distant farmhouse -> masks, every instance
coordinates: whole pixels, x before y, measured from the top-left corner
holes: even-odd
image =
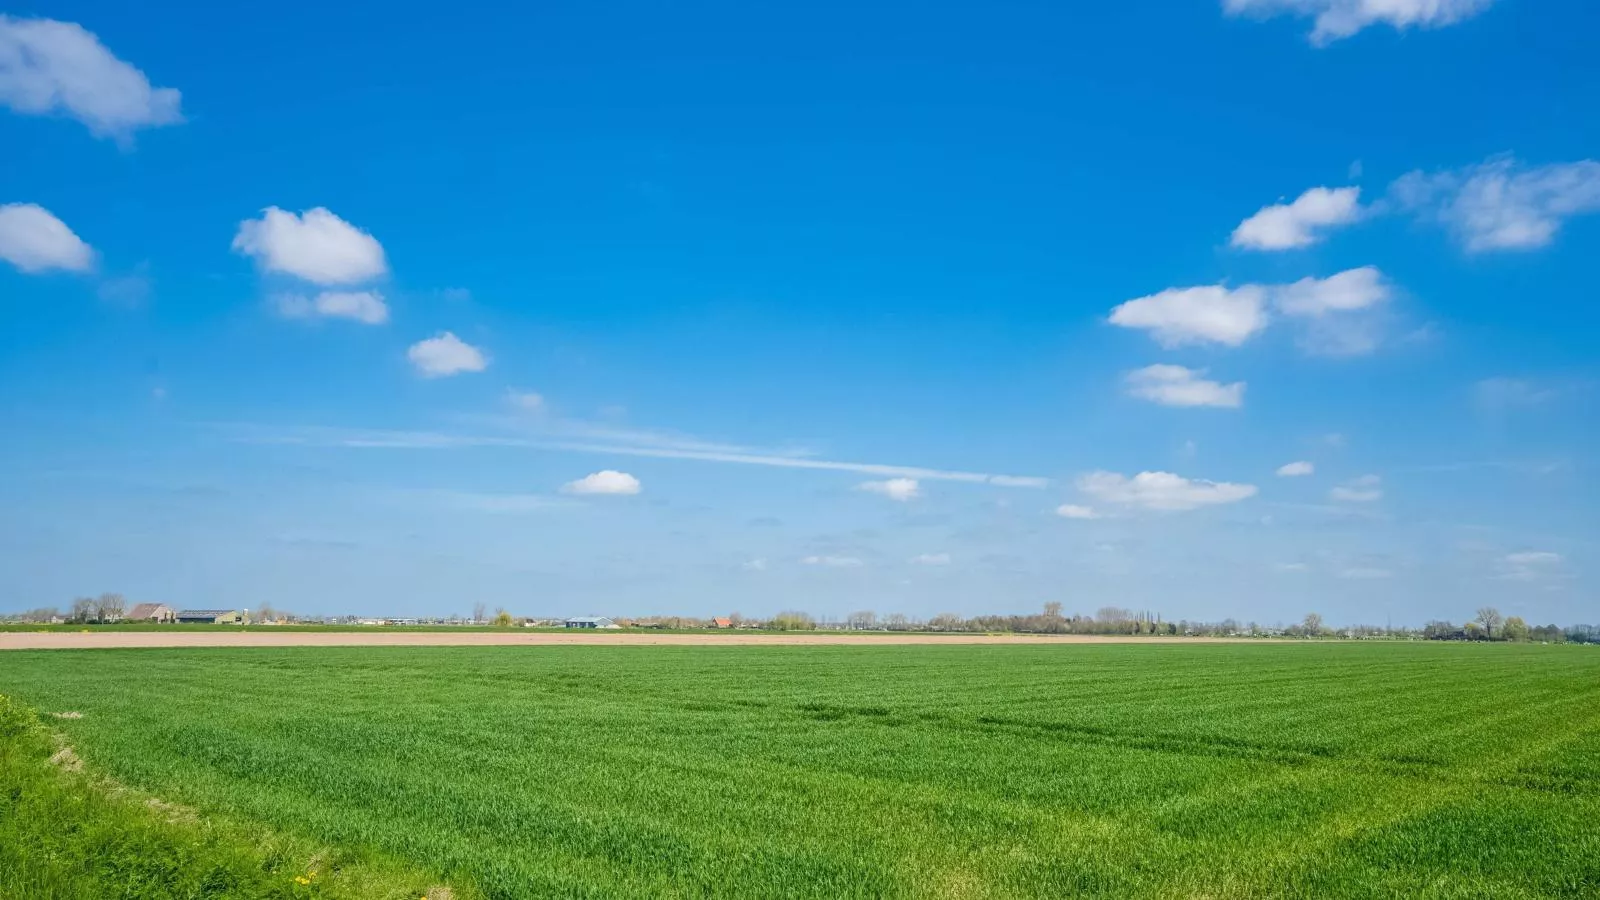
[[[234,610],[184,610],[177,612],[175,618],[178,623],[191,624],[243,624],[245,618],[241,612]]]
[[[731,618],[727,617],[716,617],[712,619],[712,628],[723,629],[732,628],[733,624]]]
[[[611,618],[602,616],[596,617],[577,617],[564,620],[564,627],[569,628],[612,629],[619,628]]]
[[[142,603],[134,606],[125,617],[125,621],[168,623],[175,621],[177,614],[169,607],[163,604],[155,603]]]

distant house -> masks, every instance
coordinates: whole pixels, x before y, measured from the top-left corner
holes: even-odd
[[[720,629],[732,628],[733,624],[731,618],[725,617],[717,617],[712,619],[712,627]]]
[[[191,624],[242,624],[244,620],[243,614],[235,610],[183,610],[176,613],[175,619],[178,623]]]
[[[602,616],[596,617],[577,617],[564,620],[564,627],[568,628],[613,629],[618,627],[611,618]]]
[[[175,620],[176,614],[171,608],[163,604],[155,603],[142,603],[134,606],[125,616],[126,621],[168,623]]]

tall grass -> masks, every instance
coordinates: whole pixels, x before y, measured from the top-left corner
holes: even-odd
[[[289,838],[405,863],[486,897],[1392,897],[1600,897],[1600,652],[1580,647],[1318,644],[950,647],[631,647],[244,649],[0,653],[0,686],[42,709],[82,712],[83,718],[53,721],[96,771],[227,821],[253,823]]]

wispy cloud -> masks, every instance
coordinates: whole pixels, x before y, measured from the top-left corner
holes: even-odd
[[[685,460],[769,467],[844,472],[882,477],[967,483],[1019,488],[1047,488],[1051,483],[1049,477],[1001,474],[927,468],[901,465],[825,460],[754,449],[719,449],[730,445],[707,444],[690,439],[636,444],[595,440],[568,440],[531,436],[503,436],[422,431],[312,427],[278,428],[248,424],[223,426],[237,442],[370,449],[415,449],[442,450],[493,447]]]

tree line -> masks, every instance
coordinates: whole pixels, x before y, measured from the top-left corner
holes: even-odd
[[[615,617],[618,626],[690,630],[724,624],[734,627],[780,631],[844,630],[906,632],[950,632],[1087,635],[1338,638],[1361,639],[1386,638],[1473,641],[1600,643],[1600,628],[1588,625],[1531,625],[1519,616],[1504,617],[1495,607],[1481,607],[1473,619],[1460,626],[1441,620],[1430,621],[1420,629],[1370,625],[1328,626],[1321,615],[1313,611],[1294,624],[1266,624],[1229,618],[1216,622],[1165,619],[1158,613],[1107,606],[1092,614],[1064,613],[1062,603],[1051,601],[1036,614],[990,614],[966,616],[947,611],[924,619],[904,614],[859,610],[839,619],[821,619],[801,610],[786,610],[769,617],[747,617],[735,612],[721,619],[685,616]],[[126,613],[126,601],[119,593],[104,593],[96,597],[77,597],[66,615],[51,606],[0,618],[7,621],[30,622],[66,621],[77,624],[118,623]],[[470,617],[422,618],[418,623],[509,627],[522,624],[560,624],[514,616],[502,607],[490,615],[486,604],[476,603]],[[250,618],[257,623],[337,623],[362,621],[355,616],[297,616],[263,604]]]

